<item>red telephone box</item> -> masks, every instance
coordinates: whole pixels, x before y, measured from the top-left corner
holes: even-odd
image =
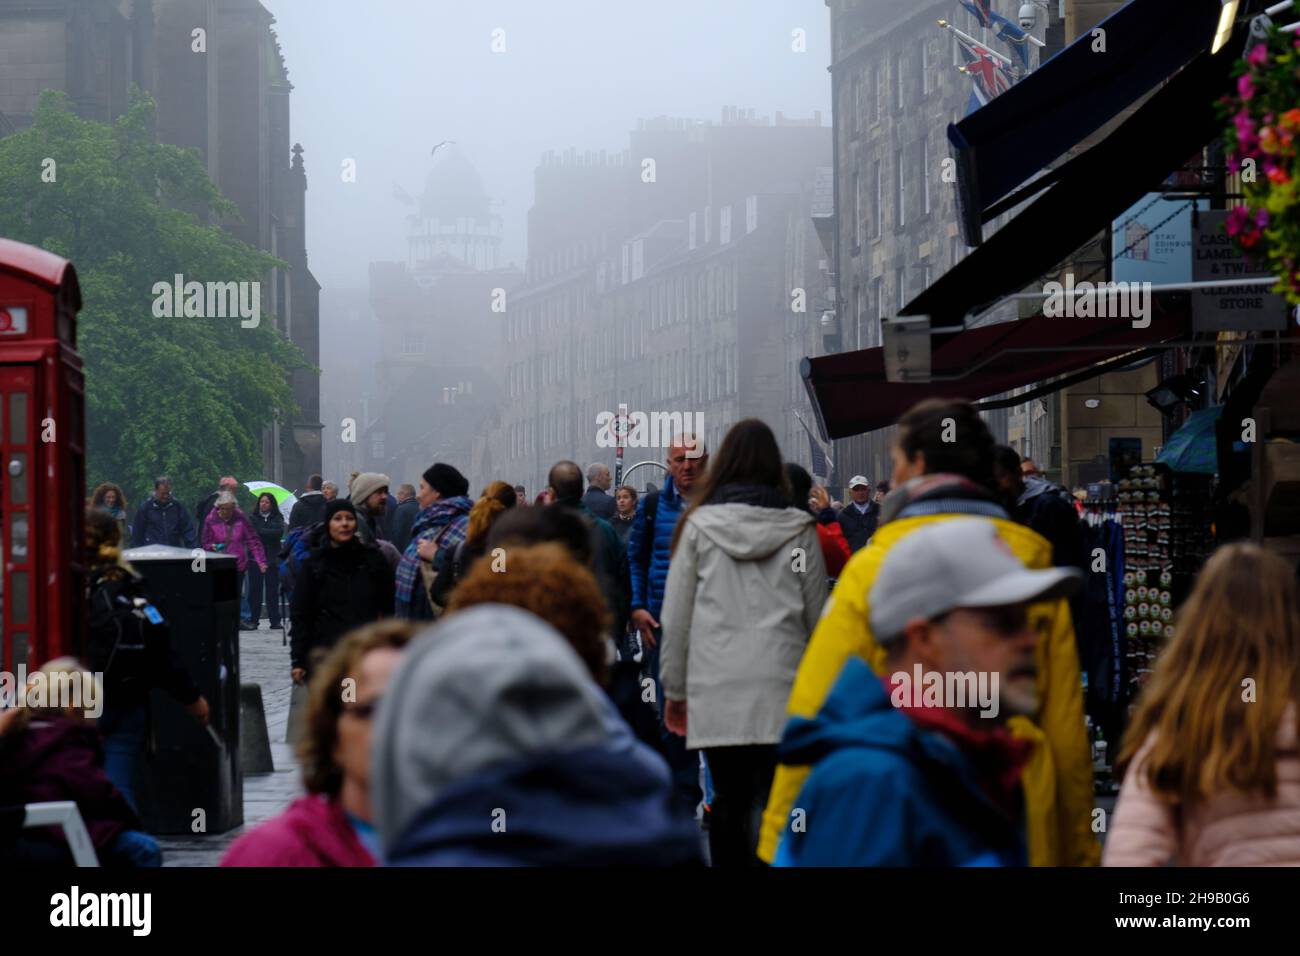
[[[60,654],[82,655],[84,640],[84,366],[76,350],[76,316],[82,305],[76,271],[70,262],[34,247],[0,238],[0,560],[0,665],[11,673],[22,663],[30,670]]]

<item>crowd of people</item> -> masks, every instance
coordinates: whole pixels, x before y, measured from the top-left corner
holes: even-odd
[[[0,714],[0,805],[60,792],[78,801],[107,860],[139,865],[158,860],[134,813],[132,789],[150,687],[162,687],[203,722],[207,705],[175,657],[165,624],[149,625],[129,677],[108,657],[120,643],[122,607],[149,600],[122,543],[199,545],[235,556],[244,594],[243,622],[256,628],[263,606],[276,627],[280,592],[288,595],[290,679],[310,689],[299,755],[306,796],[233,842],[222,863],[232,866],[613,864],[1046,866],[1300,863],[1300,606],[1293,567],[1253,544],[1226,544],[1204,568],[1136,709],[1120,752],[1123,789],[1109,827],[1098,822],[1074,620],[1087,569],[1073,496],[996,440],[969,402],[929,399],[899,419],[889,482],[853,475],[844,505],[782,454],[771,428],[753,418],[733,425],[714,450],[693,434],[674,438],[660,488],[616,487],[606,465],[557,461],[532,503],[524,486],[493,480],[475,498],[459,469],[441,461],[391,495],[388,475],[355,473],[342,490],[314,475],[285,522],[268,494],[244,515],[230,476],[189,517],[163,476],[130,521],[120,487],[96,488],[87,523],[91,626],[89,669],[110,684],[98,731],[69,713]]]

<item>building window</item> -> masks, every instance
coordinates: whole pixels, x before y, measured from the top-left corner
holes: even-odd
[[[862,225],[864,217],[863,202],[863,187],[860,174],[855,172],[854,177],[855,212],[854,219],[853,244],[855,251],[860,247],[862,236]]]
[[[883,277],[877,277],[872,280],[872,295],[876,304],[876,308],[877,328],[886,316],[885,299],[883,283]]]
[[[854,291],[855,305],[855,311],[857,330],[857,345],[858,349],[869,347],[870,339],[870,331],[867,325],[866,293],[858,287]]]
[[[962,260],[964,253],[964,243],[960,237],[954,237],[951,242],[951,253],[950,268],[955,266]]]
[[[907,293],[906,270],[900,267],[896,271],[896,282],[898,298],[898,311],[901,313],[907,302]]]
[[[878,158],[873,163],[873,173],[875,188],[875,203],[872,222],[872,238],[878,238],[882,235],[883,227],[883,175],[882,164]]]
[[[894,83],[894,108],[895,112],[901,112],[904,107],[904,59],[901,52],[895,56],[893,77]]]
[[[883,68],[879,62],[874,66],[873,77],[873,122],[877,122],[885,111],[884,102],[885,90]]]
[[[851,128],[854,139],[858,136],[861,130],[862,111],[864,95],[862,87],[863,83],[861,77],[854,77],[851,90],[852,100],[851,113],[852,111]]]
[[[921,165],[923,186],[923,215],[929,215],[931,211],[931,200],[930,187],[931,173],[928,148],[928,136],[922,136],[922,161]]]
[[[897,226],[902,229],[906,224],[906,182],[903,150],[898,150],[895,155],[896,177],[896,204],[897,208],[896,221]]]
[[[929,39],[922,39],[919,60],[921,94],[924,96],[929,94],[931,90],[930,77],[929,48]]]
[[[402,345],[402,353],[406,355],[420,355],[424,354],[424,336],[423,332],[417,331],[408,331],[404,333]]]

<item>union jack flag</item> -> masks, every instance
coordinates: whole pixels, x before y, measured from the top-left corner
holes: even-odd
[[[980,46],[973,46],[957,39],[966,63],[961,69],[973,78],[976,93],[981,105],[985,105],[992,99],[1009,89],[1011,84],[1010,70],[1005,63],[990,51]]]

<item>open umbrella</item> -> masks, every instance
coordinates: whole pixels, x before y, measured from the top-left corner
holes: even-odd
[[[264,492],[271,493],[287,523],[293,506],[297,501],[296,494],[274,483],[262,481],[244,482],[246,487],[258,497]]]
[[[1214,475],[1218,472],[1217,453],[1216,425],[1224,406],[1215,406],[1192,412],[1187,421],[1170,438],[1157,456],[1156,461],[1168,465],[1174,472],[1188,472]]]

